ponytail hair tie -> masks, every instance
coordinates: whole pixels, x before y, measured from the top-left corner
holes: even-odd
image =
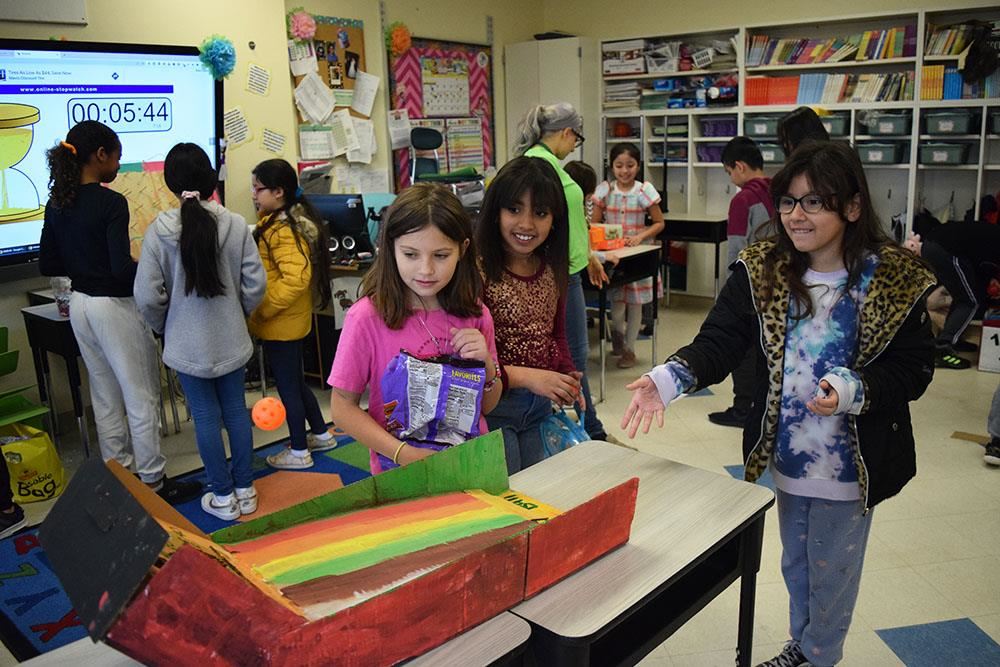
[[[77,154],[77,150],[75,146],[65,141],[61,141],[60,144],[75,156]]]
[[[181,199],[185,200],[190,199],[196,199],[196,200],[200,199],[200,191],[181,191]]]
[[[296,199],[300,199],[303,195],[303,189],[299,185],[296,189],[295,193],[295,197]]]

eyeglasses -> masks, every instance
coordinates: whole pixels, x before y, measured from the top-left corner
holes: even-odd
[[[271,187],[260,185],[262,186],[253,186],[252,184],[251,189],[253,194],[255,195],[259,194],[259,192],[266,190],[271,190],[272,188]]]
[[[585,138],[580,132],[575,129],[570,130],[575,135],[576,139],[574,148],[578,148],[584,144]]]
[[[789,195],[784,195],[778,198],[777,202],[777,209],[780,214],[791,214],[797,204],[807,213],[818,213],[826,208],[825,200],[822,196],[814,193],[809,193],[799,198],[796,198]]]

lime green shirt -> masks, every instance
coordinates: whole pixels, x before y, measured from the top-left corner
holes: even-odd
[[[569,224],[569,270],[571,275],[576,273],[586,268],[589,258],[589,233],[585,216],[584,199],[582,190],[571,177],[562,167],[558,159],[546,145],[540,143],[533,146],[523,154],[528,157],[540,158],[549,162],[555,169],[563,186],[568,210]]]

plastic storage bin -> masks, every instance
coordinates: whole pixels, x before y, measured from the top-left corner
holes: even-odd
[[[777,144],[760,143],[759,146],[764,163],[772,164],[777,163],[783,163],[785,159],[785,155],[781,146]]]
[[[702,131],[702,135],[706,137],[734,137],[737,133],[737,121],[735,117],[708,117],[700,119]]]
[[[953,111],[930,112],[926,114],[926,130],[928,134],[940,135],[951,134],[966,134],[970,132],[972,115],[970,110],[955,110]]]
[[[722,158],[722,154],[724,147],[723,145],[707,144],[699,145],[696,148],[697,157],[699,162],[708,163],[720,163]]]
[[[993,134],[1000,134],[1000,111],[993,111],[990,116],[990,132]]]
[[[911,121],[911,116],[907,113],[869,113],[864,124],[867,128],[868,134],[875,135],[902,135],[910,133]]]
[[[861,162],[867,164],[896,164],[900,163],[902,154],[902,145],[898,143],[862,143],[857,145],[857,149]]]
[[[780,119],[778,116],[758,116],[756,117],[746,118],[744,122],[744,132],[746,136],[753,137],[772,137],[777,135],[777,125]]]
[[[845,136],[847,133],[847,117],[843,115],[834,115],[832,116],[821,117],[821,122],[831,137],[838,136]]]
[[[957,165],[965,163],[969,148],[969,144],[957,143],[927,143],[920,146],[919,151],[919,160],[921,164],[936,165]]]

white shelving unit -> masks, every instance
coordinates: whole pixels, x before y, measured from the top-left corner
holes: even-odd
[[[648,42],[678,41],[687,43],[731,37],[737,45],[736,64],[739,92],[735,105],[718,107],[644,110],[615,110],[601,115],[606,129],[621,120],[638,129],[637,141],[644,153],[645,178],[661,188],[666,171],[666,199],[671,213],[725,214],[734,191],[720,163],[707,159],[706,151],[724,144],[729,137],[706,136],[703,130],[711,118],[728,117],[735,119],[735,134],[746,134],[746,123],[762,116],[782,116],[800,104],[746,104],[747,82],[750,77],[783,77],[798,74],[841,74],[852,76],[901,73],[912,78],[912,98],[876,101],[811,104],[843,117],[845,128],[838,138],[862,147],[872,144],[900,145],[900,159],[865,166],[875,206],[886,225],[893,215],[905,213],[908,226],[914,214],[923,207],[936,212],[951,200],[959,218],[971,207],[977,217],[981,197],[1000,190],[1000,120],[993,121],[993,114],[1000,114],[1000,99],[921,100],[924,68],[937,65],[956,66],[958,55],[925,55],[925,48],[935,26],[948,26],[972,19],[1000,21],[1000,5],[971,3],[967,8],[942,10],[912,10],[794,22],[743,26],[700,33],[644,36]],[[821,41],[871,31],[889,31],[894,28],[905,28],[894,39],[904,36],[908,25],[915,38],[902,55],[862,61],[766,64],[748,67],[746,63],[754,37]],[[734,70],[706,68],[697,71],[604,76],[604,85],[633,81],[647,88],[652,80],[723,74]],[[928,130],[928,116],[947,111],[972,114],[970,128],[958,134],[940,134]],[[965,160],[959,164],[922,163],[921,149],[933,153],[933,145],[941,142],[968,146]],[[875,114],[904,114],[909,120],[908,130],[879,135],[865,122]],[[687,124],[687,135],[682,137],[654,135],[654,129],[668,123]],[[675,146],[685,146],[685,158],[664,164],[654,157]],[[605,162],[609,145],[619,140],[607,131],[601,150]],[[754,137],[764,144],[775,141],[771,136]],[[781,164],[766,165],[768,173],[774,173]]]

